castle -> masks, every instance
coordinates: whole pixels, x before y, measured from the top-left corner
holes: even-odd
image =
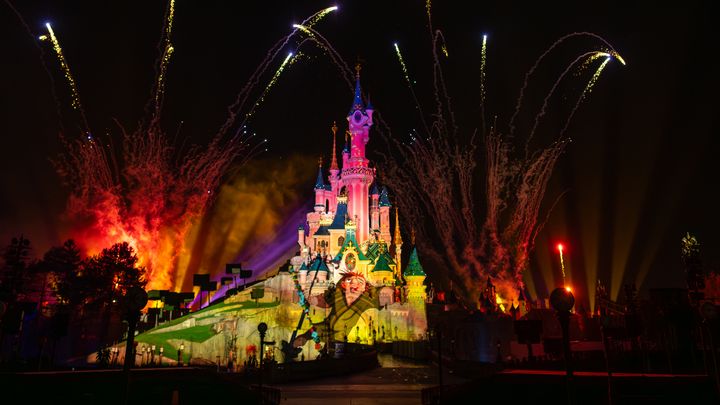
[[[377,296],[377,307],[389,310],[385,314],[371,310],[366,320],[358,320],[364,325],[355,325],[356,331],[369,328],[373,317],[382,324],[381,318],[393,314],[407,318],[407,326],[400,329],[404,339],[415,340],[426,332],[426,318],[424,305],[426,297],[424,282],[426,275],[418,259],[417,251],[413,248],[408,265],[402,272],[402,241],[397,208],[394,217],[394,231],[391,235],[391,204],[386,187],[378,187],[375,169],[370,167],[366,154],[366,146],[370,138],[370,130],[373,124],[373,108],[370,102],[365,106],[362,99],[358,66],[353,104],[347,116],[348,128],[342,153],[342,168],[338,167],[336,148],[337,124],[332,125],[333,146],[329,175],[325,177],[321,162],[314,187],[315,195],[314,210],[306,214],[307,222],[298,227],[298,242],[300,254],[291,261],[298,274],[298,281],[305,295],[310,296],[322,294],[331,286],[336,286],[344,275],[351,274],[364,278]],[[343,335],[335,330],[336,337]]]
[[[218,361],[240,364],[253,360],[259,355],[272,358],[282,355],[285,362],[295,359],[314,359],[322,352],[328,353],[343,342],[370,344],[400,340],[413,341],[427,339],[425,273],[414,247],[404,270],[401,265],[403,241],[401,237],[397,209],[394,218],[394,233],[391,234],[391,205],[387,189],[375,183],[375,171],[364,154],[373,122],[373,107],[363,103],[358,69],[353,105],[347,117],[348,125],[346,144],[342,152],[342,170],[338,166],[334,145],[327,181],[320,165],[315,185],[315,204],[306,221],[297,230],[298,254],[271,276],[257,282],[218,303],[170,322],[162,324],[137,336],[141,350],[159,346],[167,353],[178,353],[163,361],[199,364],[214,364]],[[264,353],[257,353],[258,338],[257,327],[261,322],[267,325],[267,340],[278,341],[277,345],[264,347]],[[337,126],[333,125],[332,132],[335,139]],[[121,354],[125,347],[118,345]]]

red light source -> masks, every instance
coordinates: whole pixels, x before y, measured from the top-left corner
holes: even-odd
[[[560,252],[562,252],[564,248],[563,244],[562,243],[558,243],[557,246],[557,250]]]

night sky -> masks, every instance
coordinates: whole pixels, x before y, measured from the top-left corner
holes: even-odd
[[[564,191],[539,238],[531,267],[535,285],[552,284],[551,274],[559,272],[554,244],[564,241],[571,275],[596,274],[617,293],[621,284],[634,281],[643,288],[684,286],[679,241],[688,230],[699,238],[706,270],[720,271],[718,196],[719,173],[714,158],[720,154],[718,135],[718,74],[714,59],[719,33],[709,6],[686,1],[676,8],[640,5],[547,8],[549,2],[512,6],[507,2],[476,2],[476,9],[457,1],[433,4],[435,27],[444,30],[449,57],[443,61],[455,110],[465,132],[478,127],[481,34],[489,34],[486,111],[505,129],[525,74],[538,56],[559,37],[572,32],[589,31],[604,37],[627,60],[627,67],[611,62],[572,121],[567,134],[574,139],[559,163],[546,195],[547,207]],[[41,44],[53,83],[43,67],[35,39],[44,32],[44,22],[51,21],[73,72],[92,131],[118,136],[114,119],[131,129],[141,117],[152,86],[165,1],[114,2],[111,7],[100,2],[15,1],[15,5],[33,32],[31,36],[8,6],[0,2],[0,242],[22,232],[33,241],[38,255],[68,235],[61,222],[67,194],[50,162],[60,151],[60,121],[68,135],[78,134],[78,120],[69,107],[69,91],[49,46]],[[227,107],[269,48],[297,23],[332,2],[194,2],[178,0],[176,10],[173,42],[176,50],[169,68],[163,125],[172,134],[183,120],[181,135],[190,143],[206,143],[225,120]],[[351,65],[361,59],[363,88],[397,137],[404,137],[419,124],[392,45],[398,41],[422,104],[431,103],[431,50],[423,1],[347,1],[315,27]],[[306,59],[286,70],[250,123],[250,128],[269,141],[269,150],[250,165],[302,155],[311,163],[322,153],[327,158],[331,145],[330,126],[335,119],[342,127],[352,96],[329,59],[309,45]],[[598,41],[573,40],[550,57],[530,86],[523,122],[530,120],[555,78],[576,54],[600,47]],[[584,79],[561,85],[538,132],[537,145],[550,141],[564,123],[573,100],[580,94]],[[385,146],[371,136],[368,151]],[[309,198],[314,179],[307,178],[308,195],[298,195],[299,200]],[[52,98],[55,90],[61,109]]]

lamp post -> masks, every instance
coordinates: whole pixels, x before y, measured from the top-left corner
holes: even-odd
[[[184,365],[182,355],[183,357],[183,352],[185,348],[185,347],[184,343],[181,343],[179,347],[178,352],[177,361],[179,366],[181,367]]]
[[[562,329],[563,339],[563,350],[566,368],[566,376],[568,399],[568,404],[573,404],[572,387],[572,380],[573,374],[571,362],[571,357],[569,333],[569,328],[570,310],[574,307],[575,300],[573,295],[569,288],[557,288],[550,294],[550,302],[555,311]]]

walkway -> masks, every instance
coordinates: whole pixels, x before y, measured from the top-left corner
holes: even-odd
[[[438,384],[437,366],[399,359],[388,354],[381,354],[377,357],[381,367],[365,372],[351,375],[327,378],[318,380],[277,386],[281,391],[281,404],[294,405],[316,405],[320,403],[324,405],[363,405],[367,404],[410,405],[416,405],[421,403],[421,389]],[[463,381],[449,374],[444,374],[444,383],[455,383]]]

